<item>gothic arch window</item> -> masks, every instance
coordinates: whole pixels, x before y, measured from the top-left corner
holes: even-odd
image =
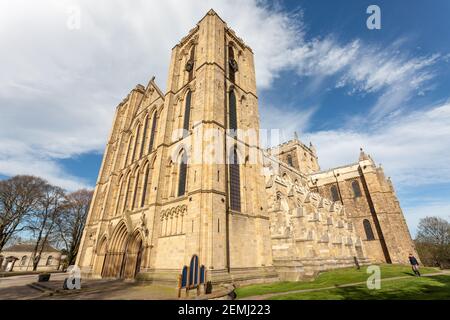
[[[150,167],[151,166],[147,165],[145,170],[144,177],[143,187],[141,201],[141,207],[143,207],[145,205],[147,197],[148,187],[149,181]]]
[[[231,82],[235,82],[235,75],[238,70],[238,66],[236,61],[235,59],[234,50],[232,44],[230,43],[228,47],[228,60],[229,74],[229,78]]]
[[[191,102],[192,92],[189,90],[186,96],[185,101],[185,110],[184,114],[183,131],[183,135],[184,137],[188,135],[189,130],[190,118]]]
[[[139,191],[140,187],[140,179],[141,175],[139,173],[139,168],[137,168],[135,174],[135,181],[133,193],[132,209],[135,209],[137,205],[137,198]]]
[[[289,153],[287,156],[287,162],[289,166],[293,167],[293,162],[292,157]]]
[[[131,174],[129,174],[127,178],[127,186],[124,195],[124,200],[123,204],[122,211],[125,211],[127,208],[129,195],[130,191],[131,181]]]
[[[229,129],[233,130],[237,130],[237,118],[236,101],[236,97],[234,91],[235,90],[230,90],[229,95]]]
[[[21,259],[21,263],[20,264],[21,266],[25,266],[27,261],[27,256],[23,256]]]
[[[360,185],[359,185],[358,181],[354,180],[355,181],[351,181],[353,182],[351,183],[354,195],[354,197],[361,197],[362,194],[361,193]]]
[[[195,52],[195,45],[193,45],[190,51],[190,55],[189,59],[186,63],[185,69],[188,73],[188,82],[192,81],[194,72],[194,64],[195,58],[194,60]]]
[[[367,240],[375,240],[374,234],[369,220],[368,219],[364,219],[363,222],[363,224]]]
[[[132,143],[132,138],[134,137],[130,136],[130,139],[129,137],[128,142],[126,146],[127,152],[126,150],[126,155],[124,163],[124,168],[128,163],[129,155]]]
[[[230,155],[229,162],[230,186],[230,209],[236,211],[241,211],[240,187],[240,171],[237,150],[234,146],[233,151]]]
[[[140,132],[140,128],[141,126],[139,125],[138,124],[136,133],[135,138],[133,152],[131,160],[132,163],[135,160],[136,152],[137,147],[138,149],[139,136]]]
[[[122,208],[122,204],[124,200],[124,198],[126,178],[122,177],[119,183],[120,187],[117,200],[116,213],[117,216],[119,213],[120,208]]]
[[[149,149],[149,153],[151,153],[153,149],[154,140],[155,136],[156,127],[157,123],[157,112],[155,111],[153,115],[151,131],[150,138]]]
[[[178,196],[182,196],[184,195],[186,191],[187,165],[187,157],[186,153],[183,149],[180,154],[180,158],[178,182]]]
[[[46,266],[50,266],[51,265],[53,261],[53,257],[51,256],[50,255],[47,259],[46,264]]]
[[[332,200],[335,202],[340,200],[338,192],[336,185],[332,185],[334,186],[331,186],[330,191]]]
[[[140,151],[140,157],[138,158],[142,158],[146,143],[147,134],[148,124],[149,117],[147,115],[144,122],[144,125],[143,136]]]

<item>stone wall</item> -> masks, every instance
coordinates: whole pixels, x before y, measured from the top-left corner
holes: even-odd
[[[331,196],[331,187],[337,187],[339,197],[338,201],[344,205],[355,226],[356,231],[363,241],[367,249],[368,257],[378,262],[397,263],[408,263],[408,254],[411,253],[417,256],[417,254],[392,184],[384,175],[383,170],[375,165],[372,159],[362,151],[358,163],[318,173],[311,175],[311,188],[325,196]],[[367,232],[369,228],[373,232]]]
[[[200,265],[206,268],[208,277],[213,283],[228,282],[255,282],[276,280],[279,274],[283,279],[298,279],[326,269],[353,265],[355,256],[363,263],[370,261],[404,262],[405,253],[414,249],[392,185],[368,159],[364,158],[355,164],[320,173],[315,147],[302,144],[297,138],[265,152],[260,149],[258,100],[256,86],[253,52],[212,9],[198,23],[172,50],[166,93],[162,93],[152,77],[147,86],[137,85],[117,107],[77,259],[85,277],[131,278],[175,284],[182,269],[197,257]],[[367,240],[363,226],[366,219],[373,230],[374,240]],[[354,197],[352,186],[355,180],[358,184],[362,194]],[[229,131],[235,116],[238,132]],[[232,181],[232,167],[234,176],[239,173],[239,181]],[[335,194],[330,193],[331,186],[336,186]],[[231,109],[234,98],[237,112]]]

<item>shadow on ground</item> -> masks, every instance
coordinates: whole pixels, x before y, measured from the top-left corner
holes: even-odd
[[[34,289],[25,285],[21,285],[23,286],[14,286],[2,288],[0,288],[0,300],[19,300],[35,298],[39,297],[42,293],[37,290]]]
[[[43,283],[39,283],[39,290],[28,285],[15,286],[0,288],[0,300],[111,300],[160,300],[177,299],[177,290],[172,287],[124,281],[120,280],[91,280],[82,282],[82,288],[78,290],[63,290],[63,281],[56,280]]]
[[[450,300],[450,278],[447,274],[442,276],[422,277],[413,277],[405,279],[401,279],[394,281],[382,282],[380,289],[369,290],[366,285],[336,288],[334,289],[278,296],[273,298],[277,300],[441,300]]]

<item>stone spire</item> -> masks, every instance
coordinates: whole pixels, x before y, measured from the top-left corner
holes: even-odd
[[[362,146],[360,149],[359,161],[370,160],[370,159],[365,152],[364,153]]]

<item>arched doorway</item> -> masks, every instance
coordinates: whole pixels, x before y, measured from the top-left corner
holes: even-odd
[[[97,249],[97,254],[96,259],[94,265],[94,274],[102,276],[103,275],[103,271],[105,264],[105,260],[107,252],[107,238],[103,237]]]
[[[128,239],[124,258],[122,263],[121,272],[121,278],[129,279],[133,279],[139,272],[141,263],[143,247],[143,243],[142,238],[139,231],[134,232]]]
[[[108,250],[106,253],[104,260],[104,264],[102,272],[102,277],[107,278],[121,278],[121,269],[125,253],[128,237],[128,231],[124,222],[120,222],[116,227],[111,238]]]
[[[124,223],[120,222],[113,233],[110,243],[109,248],[103,258],[103,263],[101,263],[102,248],[100,248],[97,267],[102,266],[101,274],[103,278],[118,278],[133,279],[140,270],[140,268],[143,252],[143,241],[140,232],[136,230],[133,234],[130,235]]]

